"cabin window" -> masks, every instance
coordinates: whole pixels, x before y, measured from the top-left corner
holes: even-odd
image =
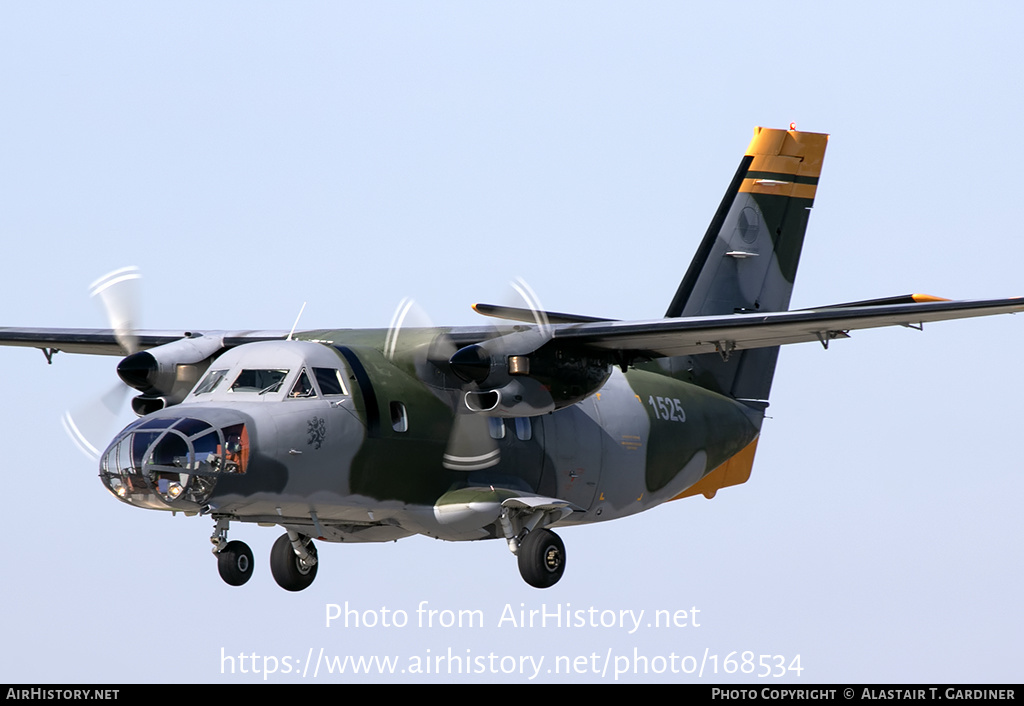
[[[408,416],[404,403],[392,401],[390,405],[391,420],[394,431],[402,433],[408,431]]]
[[[491,438],[498,440],[505,438],[506,430],[503,418],[488,417],[488,425]]]
[[[515,430],[517,439],[524,441],[529,441],[532,437],[532,420],[527,417],[521,418],[517,417],[515,420]]]

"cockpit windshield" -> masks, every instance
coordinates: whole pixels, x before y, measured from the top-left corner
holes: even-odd
[[[293,399],[309,398],[317,396],[305,368],[300,373],[288,396]]]
[[[223,402],[273,402],[285,400],[307,401],[350,396],[349,383],[353,378],[336,350],[317,342],[294,340],[262,341],[237,346],[227,351],[217,358],[183,403],[217,404]],[[327,399],[333,404],[338,404],[338,399]]]
[[[255,392],[262,394],[278,391],[289,372],[287,369],[243,369],[230,387],[230,392]]]
[[[208,393],[213,391],[227,375],[228,370],[211,370],[196,388],[193,394],[198,395]]]

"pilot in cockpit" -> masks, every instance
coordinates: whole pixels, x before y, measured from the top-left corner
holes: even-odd
[[[315,396],[315,392],[308,375],[303,368],[294,386],[289,394],[289,398],[294,399],[306,398]]]

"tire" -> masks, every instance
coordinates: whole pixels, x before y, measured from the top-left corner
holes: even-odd
[[[318,563],[310,567],[306,566],[295,553],[288,535],[284,534],[274,543],[270,557],[271,571],[275,580],[281,588],[290,591],[301,591],[310,586],[317,575]],[[312,541],[308,541],[305,545],[307,551],[312,557],[317,557],[316,548]]]
[[[539,529],[528,533],[518,546],[518,566],[523,579],[530,585],[537,588],[549,588],[559,581],[565,571],[566,559],[564,544],[558,535],[548,529]]]
[[[251,578],[253,570],[253,554],[249,546],[243,542],[235,540],[230,542],[217,554],[218,570],[221,577],[227,584],[234,586],[240,586],[246,583]]]

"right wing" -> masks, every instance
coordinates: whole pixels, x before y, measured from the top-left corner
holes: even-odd
[[[123,356],[128,354],[118,342],[114,329],[51,328],[21,328],[7,327],[0,329],[0,346],[34,347],[50,353],[61,351],[66,353],[100,355]],[[209,331],[204,334],[222,338],[225,347],[232,347],[246,343],[264,340],[279,340],[287,337],[287,332],[273,331]],[[145,350],[200,334],[174,331],[141,331],[136,334],[139,350]]]
[[[666,357],[717,352],[726,357],[731,351],[770,347],[793,343],[817,341],[826,346],[829,340],[847,337],[850,330],[891,326],[920,327],[922,323],[1024,311],[1024,298],[966,301],[928,300],[893,304],[830,307],[759,314],[749,313],[718,316],[670,318],[645,321],[616,321],[572,324],[553,327],[553,339],[595,348],[625,352],[653,357]]]

